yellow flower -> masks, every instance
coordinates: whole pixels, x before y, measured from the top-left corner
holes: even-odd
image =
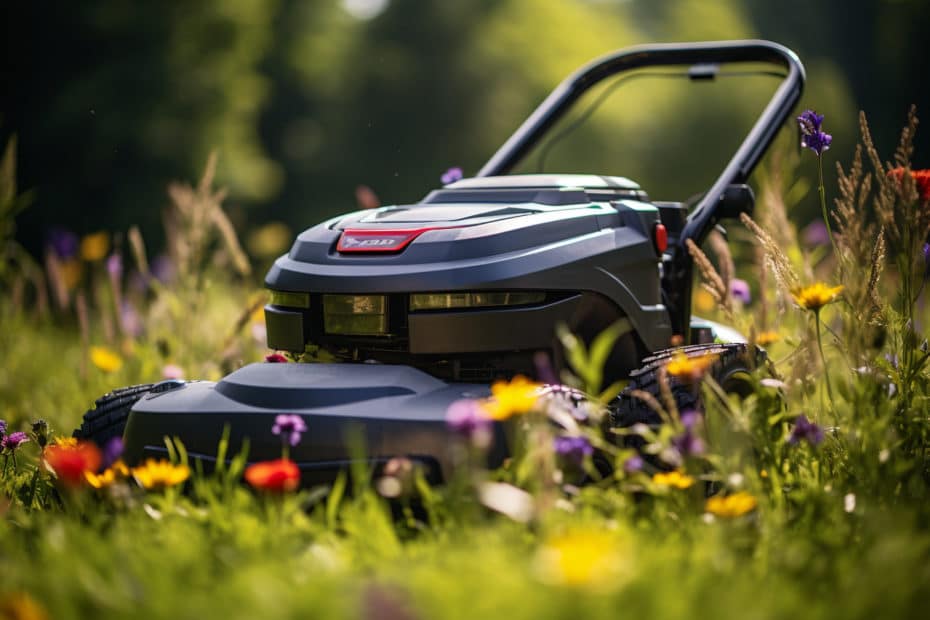
[[[509,383],[501,381],[494,383],[491,388],[492,397],[483,403],[482,407],[487,415],[493,420],[504,420],[516,415],[526,413],[533,409],[539,397],[539,390],[541,384],[533,382],[518,374]]]
[[[121,367],[123,362],[119,355],[107,347],[97,346],[90,346],[90,357],[93,364],[99,369],[108,373],[118,371]]]
[[[131,470],[133,477],[144,489],[158,489],[176,485],[185,481],[190,475],[190,468],[186,465],[175,465],[166,460],[147,459],[144,464]]]
[[[726,496],[717,496],[707,499],[705,505],[705,510],[710,513],[716,516],[726,518],[733,518],[741,516],[750,512],[756,508],[757,504],[755,497],[745,492],[739,492]]]
[[[625,567],[624,556],[617,547],[614,537],[603,531],[578,531],[560,535],[550,539],[540,547],[535,557],[534,568],[540,579],[547,583],[570,586],[603,587],[617,586]]]
[[[803,309],[817,311],[825,305],[834,301],[844,288],[844,286],[829,287],[823,283],[816,283],[807,287],[799,288],[792,291],[792,296],[797,304]]]
[[[675,353],[666,365],[666,370],[668,374],[682,381],[695,381],[701,378],[707,369],[716,362],[718,356],[713,354],[708,354],[693,356],[689,356],[680,351]]]
[[[703,289],[700,289],[694,292],[694,305],[697,310],[702,313],[710,313],[717,307],[717,303],[713,296],[707,291]]]
[[[101,260],[106,256],[109,249],[109,235],[104,230],[96,233],[90,234],[82,238],[80,244],[80,254],[83,260],[88,261],[96,261]]]
[[[48,620],[48,614],[41,604],[36,601],[27,593],[22,592],[7,595],[0,603],[0,618],[15,620]]]
[[[82,276],[83,268],[81,262],[75,258],[72,258],[61,261],[58,267],[61,280],[67,290],[74,290],[80,282]]]
[[[757,337],[755,343],[761,346],[765,346],[771,344],[780,340],[781,338],[777,332],[773,330],[762,331]]]
[[[656,484],[661,486],[672,487],[678,489],[686,489],[694,485],[695,479],[683,473],[679,470],[675,470],[670,472],[662,472],[654,474],[652,480]]]
[[[90,486],[96,489],[99,489],[108,487],[118,480],[126,478],[129,474],[129,469],[122,460],[118,460],[109,468],[99,474],[95,474],[88,471],[84,472],[85,479]]]
[[[55,437],[54,441],[56,445],[67,448],[76,448],[78,445],[78,439],[74,437]]]

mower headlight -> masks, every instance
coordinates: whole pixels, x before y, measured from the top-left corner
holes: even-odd
[[[310,297],[309,293],[304,293],[270,290],[270,305],[295,308],[310,308]]]
[[[410,310],[433,310],[462,308],[515,306],[539,303],[545,300],[545,292],[534,292],[520,291],[518,292],[465,292],[414,294],[410,295]]]
[[[388,334],[387,299],[384,295],[323,295],[324,328],[326,332],[331,334],[354,335],[384,335]]]

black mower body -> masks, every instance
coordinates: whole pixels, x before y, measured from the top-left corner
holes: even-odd
[[[421,461],[435,480],[447,477],[453,443],[445,425],[445,411],[454,400],[487,396],[490,381],[534,372],[534,355],[544,351],[560,367],[561,355],[554,328],[561,323],[586,340],[623,318],[632,329],[618,341],[606,367],[608,379],[627,377],[651,352],[668,347],[674,335],[689,343],[723,337],[709,324],[692,321],[690,310],[692,263],[683,243],[689,238],[699,244],[717,221],[752,209],[752,192],[743,184],[800,96],[804,70],[792,52],[771,42],[752,41],[650,46],[623,51],[590,64],[561,84],[478,174],[429,193],[420,203],[355,212],[322,223],[301,233],[288,254],[277,260],[265,279],[272,298],[265,311],[269,347],[336,363],[252,364],[216,382],[164,382],[133,404],[124,435],[129,460],[165,454],[164,436],[180,436],[190,454],[209,462],[226,425],[235,446],[248,437],[251,461],[278,458],[281,445],[270,429],[278,413],[302,415],[309,430],[291,453],[309,483],[329,480],[349,462],[353,440],[375,464],[398,455]],[[772,63],[785,72],[781,85],[727,167],[692,208],[679,202],[654,202],[638,184],[621,177],[586,175],[510,175],[506,174],[588,87],[619,72],[657,66],[680,67],[696,80],[711,79],[720,66],[733,62]],[[505,442],[498,438],[490,458],[503,459]]]

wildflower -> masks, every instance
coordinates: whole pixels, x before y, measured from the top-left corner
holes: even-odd
[[[8,426],[7,427],[7,422],[4,420],[0,419],[0,438],[4,437],[6,434]]]
[[[106,261],[106,268],[109,275],[114,279],[118,279],[122,276],[123,266],[122,257],[118,254],[114,253],[109,256]]]
[[[642,457],[638,453],[626,458],[623,464],[623,471],[629,474],[641,471],[643,468],[645,463]]]
[[[102,467],[107,469],[119,460],[123,453],[124,447],[123,440],[119,437],[113,437],[105,444],[102,454]]]
[[[925,169],[921,170],[911,170],[910,173],[915,182],[919,200],[924,201],[930,201],[930,169]],[[900,183],[904,175],[905,169],[900,167],[889,170],[888,175],[894,178]]]
[[[82,238],[80,244],[80,255],[82,259],[89,262],[98,261],[102,259],[106,256],[109,249],[109,235],[104,231],[90,234]]]
[[[4,451],[14,452],[23,443],[30,441],[28,436],[25,432],[17,431],[3,437],[2,441],[0,441],[0,445]]]
[[[487,447],[490,443],[492,421],[484,411],[477,401],[470,399],[461,399],[453,402],[446,411],[446,422],[449,429],[470,442],[477,447]]]
[[[594,449],[587,437],[581,436],[559,436],[554,438],[554,452],[568,462],[579,465],[583,462],[585,458],[592,456]]]
[[[731,296],[739,300],[742,304],[747,305],[751,302],[751,293],[749,284],[744,280],[736,278],[731,279],[729,284]]]
[[[796,445],[802,441],[806,441],[812,446],[817,446],[824,440],[824,430],[818,425],[812,422],[803,414],[796,419],[795,424],[788,439],[789,444]]]
[[[796,289],[792,292],[792,296],[797,304],[803,309],[810,310],[817,312],[825,305],[834,301],[843,290],[844,286],[829,287],[823,283],[818,282],[810,286]]]
[[[819,156],[828,149],[832,141],[832,136],[822,131],[821,127],[824,117],[823,115],[818,115],[814,110],[806,110],[797,118],[801,131],[801,144],[803,148],[809,148]]]
[[[546,583],[576,587],[607,587],[617,585],[619,573],[623,572],[622,555],[617,550],[613,537],[605,531],[580,530],[553,537],[546,541],[537,552],[534,563],[534,568],[540,579]]]
[[[135,338],[140,336],[143,332],[144,328],[142,319],[133,304],[127,300],[123,300],[120,309],[120,322],[123,327],[124,333]]]
[[[122,460],[118,460],[98,474],[87,471],[84,472],[84,478],[88,485],[95,489],[101,489],[111,487],[115,482],[127,478],[130,472],[129,469]]]
[[[849,493],[844,496],[844,512],[850,513],[854,512],[856,507],[856,497],[854,493]]]
[[[696,480],[679,470],[674,470],[669,472],[660,472],[653,475],[652,480],[656,485],[667,487],[671,487],[682,490],[691,487]]]
[[[166,460],[147,459],[141,466],[132,468],[131,472],[137,483],[145,489],[159,489],[177,485],[188,479],[190,475],[190,468],[186,465],[176,465]]]
[[[48,423],[43,419],[37,419],[32,424],[32,432],[40,448],[44,449],[48,442]],[[3,423],[3,428],[0,434],[1,436],[5,431],[5,423]]]
[[[59,228],[54,228],[49,231],[47,236],[48,244],[58,258],[64,260],[77,256],[79,244],[77,236],[73,232]]]
[[[709,354],[689,356],[680,351],[674,354],[672,358],[666,365],[666,370],[669,375],[685,382],[691,382],[699,380],[707,370],[711,366],[716,362],[718,356],[713,354]]]
[[[23,592],[5,595],[0,604],[0,618],[15,620],[48,620],[49,616],[44,607],[27,593]]]
[[[288,359],[283,355],[277,352],[273,352],[273,353],[266,355],[264,361],[267,363],[287,363]]]
[[[531,381],[521,375],[517,375],[509,382],[498,381],[491,386],[492,397],[483,403],[484,412],[493,420],[504,420],[516,415],[526,413],[533,409],[539,397],[539,389],[542,385]]]
[[[376,483],[378,492],[385,497],[394,498],[409,494],[414,488],[415,480],[416,464],[408,458],[400,457],[393,457],[385,465],[382,472],[383,476]]]
[[[101,346],[90,346],[90,358],[92,363],[103,372],[110,373],[118,371],[122,366],[122,360],[120,356],[109,348]]]
[[[458,167],[451,167],[442,174],[440,178],[443,185],[447,185],[455,182],[462,179],[464,177],[462,168]]]
[[[757,506],[757,501],[755,497],[748,493],[742,491],[725,496],[715,496],[707,499],[705,503],[705,510],[710,513],[718,517],[727,518],[735,518],[746,514],[754,510]]]
[[[287,441],[292,447],[297,445],[301,438],[301,434],[307,431],[307,426],[301,417],[296,415],[281,414],[276,416],[275,422],[272,428],[272,433],[281,436],[283,441]]]
[[[244,476],[249,485],[258,490],[278,493],[296,490],[300,480],[300,471],[296,464],[288,459],[278,459],[276,460],[255,463],[246,468]]]
[[[183,368],[175,364],[166,364],[162,369],[162,377],[165,379],[183,379],[185,373],[184,372]]]
[[[175,278],[176,270],[172,261],[167,255],[161,254],[154,258],[151,264],[150,270],[155,279],[164,284],[169,284]]]
[[[826,226],[824,222],[820,220],[814,220],[802,230],[801,235],[805,244],[809,246],[821,246],[830,244],[830,237]]]
[[[74,437],[57,437],[53,440],[57,446],[69,448],[73,448],[78,446],[79,440]]]
[[[90,442],[62,440],[56,440],[55,444],[49,446],[44,450],[43,457],[45,462],[52,470],[60,482],[69,487],[80,486],[85,480],[84,476],[85,472],[95,472],[99,470],[102,460],[102,455],[96,445]]]
[[[672,438],[671,443],[681,456],[685,457],[692,456],[699,456],[705,452],[705,446],[703,440],[695,433],[695,429],[700,421],[700,414],[693,410],[682,413],[681,420],[685,430],[682,434]]]
[[[706,290],[702,288],[694,292],[694,305],[696,310],[702,313],[710,313],[716,308],[717,303],[713,296]]]
[[[756,344],[761,346],[765,346],[771,344],[780,340],[781,338],[779,334],[775,331],[771,330],[767,330],[758,334],[756,338]]]

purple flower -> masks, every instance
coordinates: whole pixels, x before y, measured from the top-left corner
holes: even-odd
[[[730,292],[733,297],[739,300],[742,304],[747,305],[751,302],[751,298],[750,285],[744,280],[736,278],[730,280]]]
[[[106,267],[107,271],[111,277],[117,279],[122,276],[123,268],[123,263],[122,258],[119,254],[113,253],[106,260]]]
[[[0,419],[0,438],[1,438],[6,435],[7,429],[7,422],[4,420]]]
[[[695,456],[701,456],[705,451],[705,445],[703,440],[694,432],[702,420],[701,413],[694,410],[687,410],[680,415],[681,422],[685,430],[681,435],[672,438],[671,443],[682,457]]]
[[[789,444],[796,445],[802,441],[806,441],[812,446],[817,446],[824,440],[824,430],[818,425],[810,421],[806,416],[802,414],[796,419],[795,424],[788,439]]]
[[[829,233],[825,224],[822,220],[814,220],[802,230],[802,238],[805,244],[809,246],[822,246],[830,244],[830,240]]]
[[[175,278],[175,268],[171,259],[166,255],[160,254],[152,261],[150,270],[152,275],[163,284],[168,284]]]
[[[923,246],[923,253],[925,265],[925,275],[930,275],[930,243],[925,243]]]
[[[105,445],[103,450],[102,471],[113,465],[113,464],[122,457],[124,447],[122,439],[119,437],[113,437]]]
[[[583,461],[585,457],[590,457],[593,453],[594,449],[589,440],[583,436],[560,436],[554,438],[554,449],[555,453],[572,463],[580,465]]]
[[[301,434],[307,431],[307,426],[300,416],[286,414],[276,415],[275,423],[272,428],[273,434],[281,436],[283,441],[288,441],[292,447],[297,445],[301,438]]]
[[[455,182],[463,178],[463,172],[462,168],[458,167],[452,167],[447,170],[441,175],[441,181],[443,185],[447,185]]]
[[[4,450],[15,451],[21,444],[30,441],[28,436],[25,432],[19,431],[5,436],[0,443],[0,447]]]
[[[490,437],[491,420],[484,412],[476,400],[468,399],[462,399],[452,403],[446,411],[446,423],[450,430],[468,440],[477,443],[487,443]]]
[[[120,309],[120,319],[124,332],[128,335],[134,338],[138,337],[143,333],[144,329],[143,320],[131,302],[123,300]]]
[[[623,464],[623,470],[629,474],[641,471],[645,465],[643,458],[638,454],[634,454],[626,459]]]
[[[76,256],[78,252],[79,243],[77,235],[70,231],[59,228],[54,228],[49,231],[47,236],[48,244],[59,259],[68,259]]]
[[[818,115],[814,110],[805,110],[797,119],[801,132],[801,146],[812,150],[819,156],[828,149],[832,141],[832,136],[822,131],[821,127],[824,117],[823,115]]]

